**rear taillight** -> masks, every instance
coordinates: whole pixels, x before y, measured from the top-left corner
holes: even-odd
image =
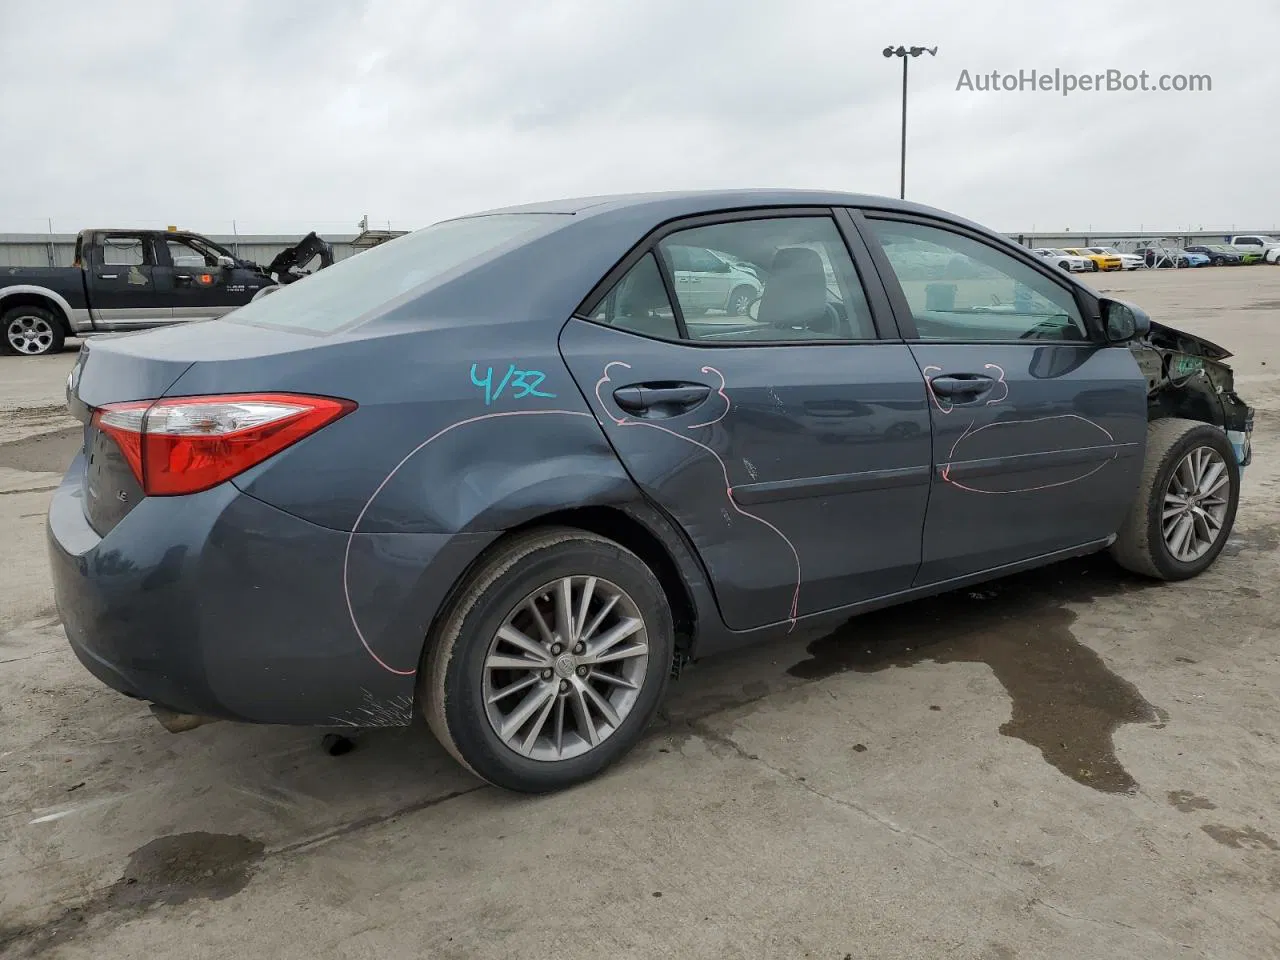
[[[214,487],[273,455],[356,408],[352,401],[292,394],[245,394],[239,395],[180,397],[108,405],[94,412],[93,423],[116,442],[147,496],[190,494]]]

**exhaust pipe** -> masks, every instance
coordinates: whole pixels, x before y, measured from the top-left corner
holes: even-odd
[[[189,731],[206,724],[216,722],[219,718],[180,713],[154,703],[149,706],[151,711],[159,723],[170,733],[180,733]]]

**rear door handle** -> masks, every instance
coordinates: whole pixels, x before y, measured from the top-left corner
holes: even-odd
[[[175,286],[184,287],[189,287],[192,282],[192,276],[190,275],[175,274],[173,278]]]
[[[677,383],[645,384],[641,383],[619,387],[613,393],[615,401],[621,409],[649,418],[670,417],[681,415],[697,407],[711,395],[712,387],[703,384],[687,383]]]
[[[972,374],[957,374],[934,377],[929,382],[934,393],[939,396],[966,398],[976,397],[989,391],[995,382],[993,378],[984,375]]]

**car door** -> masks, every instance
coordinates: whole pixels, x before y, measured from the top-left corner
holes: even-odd
[[[561,353],[624,465],[643,492],[682,528],[706,567],[726,625],[739,631],[786,621],[909,588],[918,566],[930,471],[928,398],[909,348],[895,339],[886,299],[873,271],[865,290],[831,210],[807,210],[729,214],[669,225],[617,266],[561,332]],[[700,317],[697,295],[676,279],[682,246],[717,249],[770,268],[761,299],[746,317]],[[823,259],[834,265],[838,293],[828,293]]]
[[[172,307],[174,321],[184,321],[206,319],[219,316],[249,301],[255,291],[248,289],[240,269],[224,267],[218,261],[224,252],[196,238],[182,235],[161,235],[156,238],[157,264],[155,270],[157,287]]]
[[[1137,489],[1147,426],[1146,382],[1128,346],[1108,344],[1102,337],[1095,300],[1012,245],[965,227],[927,218],[871,212],[855,219],[864,232],[882,275],[899,324],[931,395],[934,471],[917,585],[936,583],[1103,541],[1118,529]],[[925,243],[949,260],[942,281],[918,276],[898,251]]]
[[[91,253],[91,261],[88,271],[90,309],[95,325],[102,329],[126,329],[167,322],[171,319],[171,311],[162,294],[158,292],[154,274],[155,266],[154,255],[146,234],[141,232],[110,231],[97,234]]]

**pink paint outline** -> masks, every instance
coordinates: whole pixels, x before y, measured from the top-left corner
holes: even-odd
[[[358,622],[350,592],[349,571],[351,549],[362,522],[377,497],[409,460],[434,441],[460,427],[509,417],[559,415],[586,417],[600,422],[597,416],[591,412],[559,409],[538,409],[492,412],[471,417],[452,423],[433,434],[406,454],[377,486],[359,512],[346,541],[343,558],[342,585],[344,599],[351,624],[362,646],[379,667],[396,676],[414,676],[418,668],[400,669],[384,661],[373,648]],[[604,414],[618,426],[647,426],[692,444],[711,455],[720,466],[730,506],[741,515],[764,525],[785,542],[792,553],[796,566],[796,584],[788,619],[789,631],[794,630],[798,616],[798,604],[801,581],[801,564],[797,549],[789,538],[772,523],[745,510],[733,500],[732,487],[726,464],[717,452],[705,444],[663,426],[638,420],[617,417],[610,413],[600,394],[603,385],[611,381],[609,371],[614,365],[631,370],[631,365],[621,361],[612,361],[605,366],[602,376],[595,386],[595,396]],[[686,427],[692,429],[718,423],[728,414],[731,402],[725,391],[725,379],[720,370],[704,365],[702,373],[715,373],[721,380],[717,393],[725,400],[725,411],[714,420]]]
[[[1009,394],[1009,387],[1005,378],[1006,374],[1005,370],[1000,365],[993,363],[984,363],[984,369],[994,369],[999,371],[999,377],[996,383],[1004,387],[1004,391],[1002,396],[998,398],[986,401],[986,406],[997,404],[1008,398]]]
[[[342,579],[343,593],[351,623],[362,645],[375,662],[390,673],[400,676],[414,676],[418,668],[404,670],[393,667],[383,660],[373,649],[361,629],[354,611],[349,588],[349,562],[351,547],[362,520],[376,498],[396,474],[413,456],[440,437],[460,427],[484,421],[510,417],[549,415],[565,415],[586,417],[595,420],[594,415],[588,412],[556,409],[501,411],[471,417],[446,426],[421,443],[404,456],[377,487],[361,509],[348,536],[344,553]]]
[[[724,479],[726,496],[729,504],[736,512],[767,527],[787,545],[793,556],[796,567],[796,583],[788,618],[788,633],[794,630],[798,619],[798,603],[802,580],[802,569],[798,551],[793,542],[783,532],[770,522],[742,508],[733,497],[733,490],[726,463],[714,449],[699,441],[657,424],[634,419],[616,417],[610,412],[601,395],[601,390],[605,383],[613,382],[609,375],[610,369],[616,365],[631,370],[631,365],[621,361],[611,361],[605,365],[602,376],[595,385],[594,393],[603,413],[618,426],[640,426],[652,428],[694,445],[712,456],[719,465]],[[704,372],[714,372],[721,376],[722,384],[720,392],[728,404],[729,398],[723,392],[724,377],[717,369],[704,367]],[[718,422],[723,416],[710,423]]]
[[[716,418],[707,422],[690,425],[684,429],[690,430],[713,425],[718,423],[726,417],[731,407],[730,399],[724,390],[726,383],[723,373],[716,368],[709,366],[702,366],[701,373],[713,373],[720,378],[720,384],[716,391],[725,402],[725,410]]]
[[[927,365],[921,369],[926,389],[935,407],[944,415],[949,415],[954,409],[954,402],[948,401],[948,406],[944,407],[939,397],[933,389],[929,372],[932,370],[942,374],[943,370],[940,366],[932,365]]]
[[[972,421],[962,434],[954,442],[948,454],[948,462],[943,465],[941,480],[957,488],[968,492],[992,495],[1004,495],[1038,491],[1067,485],[1081,481],[1098,472],[1118,457],[1118,452],[1089,472],[1071,479],[1037,486],[1004,491],[985,490],[968,486],[950,478],[950,470],[953,464],[956,450],[962,441],[988,429],[1001,426],[1024,425],[1053,420],[1074,419],[1087,423],[1102,432],[1110,441],[1114,442],[1114,436],[1099,424],[1085,417],[1074,414],[1061,414],[1023,420],[1001,421],[987,424],[975,430],[973,426],[976,421]]]

